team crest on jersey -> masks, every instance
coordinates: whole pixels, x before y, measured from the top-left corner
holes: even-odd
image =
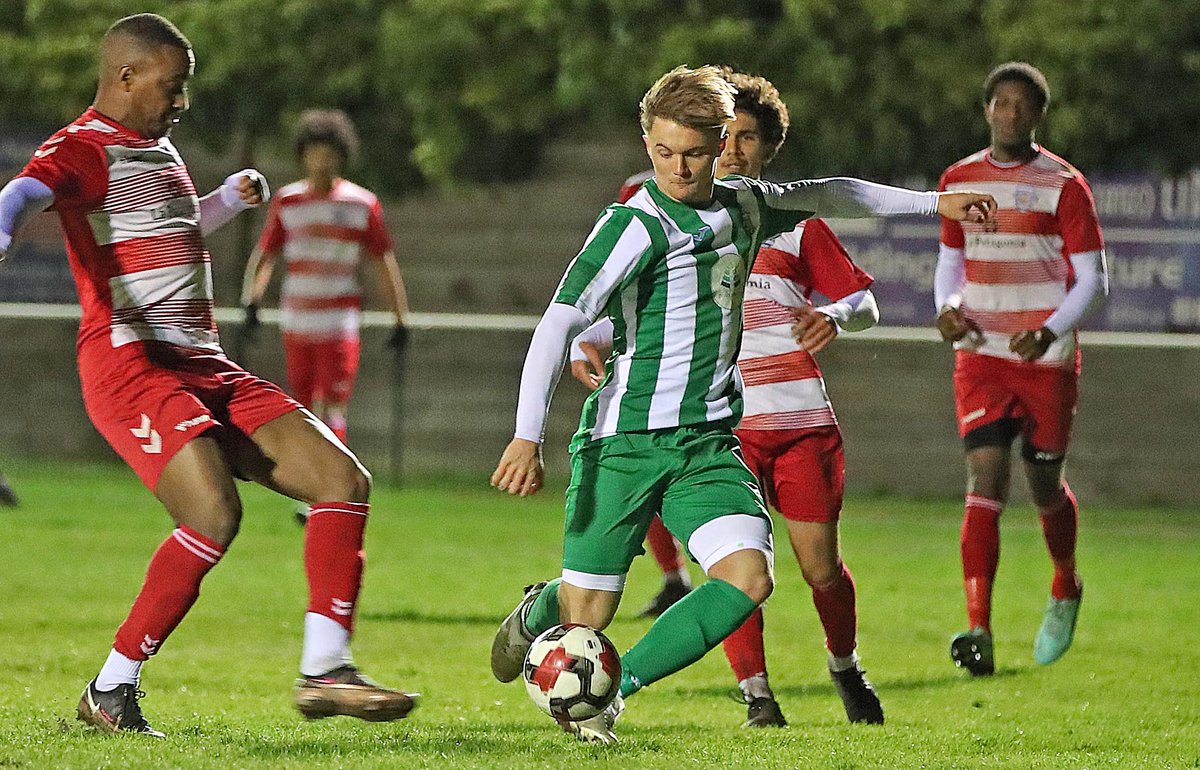
[[[1033,210],[1037,203],[1037,194],[1035,190],[1029,188],[1017,187],[1014,194],[1016,211],[1029,211]]]
[[[710,226],[706,225],[702,225],[695,233],[692,234],[693,245],[699,246],[706,241],[711,241],[713,237],[713,232]]]
[[[711,276],[713,300],[717,305],[727,310],[736,310],[740,308],[744,292],[745,274],[746,268],[740,256],[736,253],[730,253],[719,257],[713,267]]]

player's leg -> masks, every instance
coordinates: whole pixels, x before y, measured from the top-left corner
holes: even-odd
[[[1060,658],[1071,645],[1082,595],[1082,583],[1076,569],[1076,548],[1079,511],[1077,501],[1063,475],[1064,462],[1074,411],[1076,392],[1074,371],[1032,372],[1035,385],[1029,395],[1032,428],[1022,447],[1025,472],[1053,566],[1050,596],[1034,649],[1035,660],[1042,664],[1052,663]]]
[[[97,677],[85,689],[78,708],[79,719],[108,732],[134,732],[162,736],[148,725],[138,705],[140,676],[143,663],[158,651],[197,599],[203,578],[217,563],[236,534],[242,510],[230,470],[214,438],[218,424],[211,413],[181,381],[188,376],[153,365],[140,347],[128,346],[114,350],[106,347],[98,354],[81,353],[80,369],[85,405],[95,426],[167,509],[177,526],[153,554],[140,590],[129,613],[116,634],[112,650]]]
[[[284,333],[282,340],[285,357],[286,374],[290,393],[299,403],[310,409],[314,407],[316,381],[315,380],[317,370],[315,356],[316,347],[314,343],[293,334]]]
[[[763,608],[759,606],[748,619],[722,642],[723,650],[735,675],[743,700],[747,707],[747,717],[742,726],[751,728],[777,726],[786,726],[787,722],[770,686],[765,658],[764,629],[765,622]],[[756,431],[740,431],[738,435],[746,465],[760,481],[760,486],[776,509],[779,503],[774,496],[773,467],[774,458],[771,453],[759,450],[770,446],[769,437],[776,432]]]
[[[754,478],[741,459],[736,437],[722,431],[683,429],[655,436],[660,445],[675,456],[675,466],[660,507],[665,524],[686,546],[710,578],[658,618],[645,635],[623,657],[622,695],[627,695],[693,663],[745,622],[773,590],[772,558],[773,550],[769,518]]]
[[[883,706],[861,667],[857,650],[857,622],[856,587],[852,576],[841,556],[838,525],[844,494],[844,453],[840,432],[835,426],[801,431],[785,443],[781,441],[774,465],[774,499],[787,524],[789,540],[803,576],[810,588],[813,602],[825,633],[828,669],[850,721],[880,724],[884,721]]]
[[[655,560],[663,575],[663,582],[659,592],[639,613],[639,617],[646,618],[658,617],[672,604],[688,593],[692,589],[691,579],[686,566],[686,560],[678,543],[662,523],[660,516],[656,515],[651,522],[646,541]]]
[[[1013,414],[1016,402],[1003,382],[1006,362],[985,356],[964,354],[957,353],[954,377],[955,398],[960,434],[964,444],[967,475],[967,487],[960,546],[969,630],[956,635],[951,641],[951,657],[955,664],[966,669],[973,675],[990,675],[994,670],[990,620],[993,584],[998,565],[1000,549],[999,522],[1009,491],[1011,442],[1020,431],[1020,422]]]
[[[315,416],[292,403],[271,385],[246,374],[229,405],[231,416],[242,430],[242,439],[227,448],[241,475],[310,505],[305,531],[304,561],[309,590],[297,704],[304,716],[314,718],[344,714],[372,721],[388,721],[404,717],[416,702],[410,695],[380,687],[361,675],[351,660],[350,645],[364,565],[363,538],[369,512],[370,476],[357,459]]]
[[[343,443],[347,443],[347,414],[360,359],[360,340],[356,337],[332,342],[327,345],[324,360],[325,374],[322,391],[324,395],[324,410],[321,417]]]

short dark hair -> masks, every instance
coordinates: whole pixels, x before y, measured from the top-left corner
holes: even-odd
[[[192,45],[188,39],[171,21],[160,15],[152,13],[140,13],[119,19],[109,27],[105,34],[105,38],[119,34],[130,36],[147,46],[166,46],[188,51],[192,50]]]
[[[752,115],[756,120],[763,139],[770,149],[765,161],[771,161],[785,141],[790,122],[788,110],[777,89],[770,81],[763,77],[735,71],[724,65],[721,69],[723,77],[735,87],[736,92],[734,109]]]
[[[356,157],[359,147],[359,138],[354,126],[347,114],[340,109],[311,109],[303,112],[300,116],[294,144],[297,157],[302,156],[306,147],[311,144],[325,144],[334,148],[339,154],[344,162],[350,162]]]
[[[1050,101],[1050,91],[1046,77],[1039,69],[1025,62],[1012,61],[998,66],[985,79],[983,87],[983,99],[985,106],[991,102],[995,89],[999,83],[1013,81],[1023,82],[1031,86],[1039,98],[1039,108],[1043,113],[1047,108]]]

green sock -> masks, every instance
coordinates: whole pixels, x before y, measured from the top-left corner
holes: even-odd
[[[558,588],[562,578],[557,578],[548,582],[548,583],[531,606],[524,620],[525,629],[535,636],[560,623],[558,595]]]
[[[657,619],[646,634],[622,658],[621,694],[626,697],[641,688],[684,668],[702,657],[742,624],[757,606],[746,594],[729,583],[718,579],[710,579],[672,606]]]

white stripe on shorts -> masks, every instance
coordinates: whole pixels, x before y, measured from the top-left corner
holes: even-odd
[[[687,544],[688,549],[707,575],[711,567],[730,554],[742,550],[758,550],[765,554],[769,564],[773,566],[773,544],[770,523],[762,517],[745,514],[731,514],[709,521],[694,531]]]
[[[564,568],[562,574],[562,581],[571,585],[586,589],[618,593],[623,591],[626,579],[626,574],[614,575],[581,572]]]

